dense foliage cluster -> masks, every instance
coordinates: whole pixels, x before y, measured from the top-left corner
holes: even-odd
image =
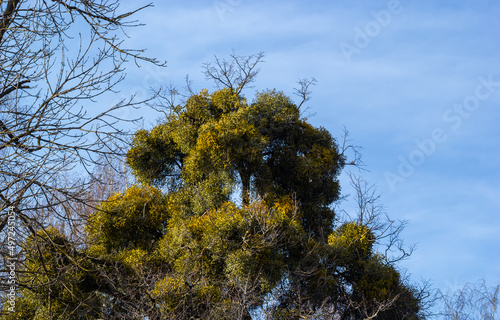
[[[36,285],[20,291],[19,308],[1,319],[249,319],[255,318],[281,319],[420,319],[421,302],[418,292],[406,283],[394,265],[375,250],[376,238],[375,230],[359,221],[337,223],[332,205],[339,197],[340,189],[337,178],[346,161],[335,140],[325,128],[315,128],[300,116],[300,108],[281,92],[273,90],[258,93],[251,104],[232,86],[210,93],[206,90],[191,96],[184,104],[175,106],[163,121],[150,130],[138,130],[126,158],[136,177],[138,183],[104,201],[85,223],[85,246],[75,246],[61,231],[39,232],[37,242],[27,239],[26,274],[35,274]]]

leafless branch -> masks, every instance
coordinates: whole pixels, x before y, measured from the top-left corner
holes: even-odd
[[[228,61],[215,56],[214,62],[208,62],[203,65],[205,75],[208,80],[213,80],[218,88],[229,88],[234,90],[238,94],[249,84],[254,81],[256,76],[260,70],[256,66],[263,61],[264,53],[261,52],[257,54],[246,56],[239,56],[234,53],[231,54],[231,59]]]

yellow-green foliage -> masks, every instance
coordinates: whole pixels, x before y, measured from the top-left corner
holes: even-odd
[[[400,278],[399,277],[399,273],[395,270],[393,266],[387,264],[380,258],[375,257],[371,259],[363,262],[363,273],[360,279],[355,284],[355,290],[361,293],[369,300],[383,301],[386,299],[393,298],[397,293]]]
[[[151,294],[155,299],[159,301],[159,306],[164,314],[168,314],[172,313],[176,311],[176,309],[181,309],[186,301],[186,298],[190,295],[189,288],[186,284],[186,280],[181,275],[176,277],[167,277],[157,282],[154,288],[151,292]]]
[[[206,310],[198,310],[198,314],[205,314],[205,318],[212,318],[232,319],[231,310],[238,309],[238,302],[233,300],[228,292],[241,292],[244,287],[256,293],[255,299],[261,300],[265,294],[271,291],[283,275],[287,257],[286,250],[290,242],[298,242],[305,236],[295,207],[291,201],[281,197],[272,208],[259,201],[241,209],[229,202],[200,216],[177,217],[169,222],[166,235],[159,243],[158,254],[162,259],[172,265],[174,273],[157,282],[152,293],[160,303],[162,314],[167,315],[186,307],[186,302],[198,307],[211,306]]]
[[[183,156],[178,147],[172,139],[170,126],[160,124],[152,129],[151,132],[142,129],[136,132],[130,148],[127,155],[127,164],[132,168],[142,168],[142,170],[136,172],[136,176],[140,182],[146,182],[154,184],[162,184],[171,174],[179,174],[179,170],[178,163]]]
[[[10,314],[4,319],[49,319],[49,305],[51,317],[64,319],[70,317],[74,319],[95,319],[99,308],[94,290],[96,288],[92,273],[90,261],[76,249],[70,240],[53,227],[44,230],[40,230],[34,235],[30,235],[26,240],[25,245],[26,263],[22,272],[18,272],[18,281],[24,282],[29,280],[29,286],[35,289],[19,288],[20,295],[16,300],[16,312]]]
[[[23,290],[21,293],[21,296],[16,297],[15,303],[15,307],[10,310],[7,308],[11,305],[8,305],[4,299],[2,302],[4,305],[0,319],[5,320],[40,320],[44,319],[37,315],[38,311],[37,310],[44,308],[41,300],[32,293],[27,290]]]
[[[291,241],[299,241],[304,234],[295,206],[288,200],[282,198],[272,207],[268,207],[262,202],[257,202],[241,209],[228,202],[218,209],[210,211],[201,216],[193,216],[185,219],[171,220],[166,235],[161,241],[158,248],[160,257],[171,263],[178,274],[201,274],[208,283],[216,283],[220,281],[230,288],[238,288],[249,281],[260,291],[268,293],[281,278],[283,274],[287,257],[286,250]]]
[[[328,244],[337,251],[344,257],[349,257],[355,259],[366,259],[372,252],[373,243],[374,239],[372,231],[367,226],[353,222],[347,222],[334,231],[328,238]]]
[[[264,198],[294,194],[302,205],[302,225],[317,234],[330,232],[334,214],[330,209],[331,203],[338,198],[339,189],[336,177],[343,165],[343,158],[339,153],[335,141],[326,129],[313,127],[300,117],[300,110],[290,99],[281,92],[270,90],[258,93],[251,105],[232,89],[226,88],[210,93],[206,89],[190,97],[183,106],[173,107],[172,112],[163,123],[159,124],[149,132],[141,130],[136,133],[132,147],[127,156],[127,161],[140,181],[155,184],[171,182],[176,192],[181,188],[193,190],[190,201],[193,210],[197,215],[216,208],[229,199],[234,190],[240,189],[242,193],[242,203],[249,204],[249,193],[257,194]]]
[[[202,279],[198,281],[195,285],[190,284],[187,279],[181,276],[174,276],[172,277],[167,277],[157,282],[154,288],[149,294],[158,302],[156,307],[162,317],[167,319],[174,318],[178,319],[181,314],[182,318],[197,319],[225,319],[230,320],[235,319],[236,313],[233,311],[240,309],[241,305],[231,299],[227,290],[224,293],[222,285],[211,285]],[[190,317],[189,315],[195,315]]]
[[[347,278],[353,285],[354,292],[368,301],[382,301],[394,298],[399,293],[400,287],[400,280],[399,273],[395,270],[393,266],[384,261],[381,255],[373,251],[374,236],[369,227],[355,222],[347,222],[342,225],[329,236],[328,240],[328,244],[333,248],[335,257],[346,270]]]
[[[100,257],[116,254],[122,261],[139,262],[145,254],[164,233],[170,215],[168,210],[167,199],[159,190],[150,186],[140,186],[134,185],[123,193],[119,193],[113,196],[101,205],[98,210],[88,219],[86,229],[91,245],[88,252],[91,256]],[[130,250],[128,254],[124,254],[122,250]]]
[[[252,108],[249,112],[249,119],[253,119],[255,125],[258,125],[259,131],[278,129],[283,129],[283,125],[286,124],[291,125],[299,120],[300,116],[300,110],[284,93],[274,90],[269,90],[257,93],[254,101],[252,104]]]

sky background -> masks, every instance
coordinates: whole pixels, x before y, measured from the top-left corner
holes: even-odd
[[[232,51],[241,56],[264,51],[265,57],[254,88],[245,92],[250,101],[257,90],[276,88],[291,96],[299,78],[314,77],[318,82],[307,105],[313,115],[308,118],[315,126],[323,126],[339,139],[345,126],[354,144],[361,146],[366,172],[352,171],[376,186],[390,218],[410,220],[401,237],[409,244],[417,244],[417,251],[400,266],[407,268],[413,280],[429,279],[435,289],[452,290],[484,277],[491,286],[500,282],[500,2],[492,0],[394,1],[257,1],[241,0],[191,1],[155,1],[154,6],[135,15],[146,26],[128,31],[127,45],[147,49],[147,55],[168,61],[166,69],[145,65],[140,68],[130,67],[120,95],[135,93],[140,97],[146,95],[148,88],[171,83],[183,88],[185,75],[189,74],[194,90],[213,89],[212,83],[203,79],[202,64],[213,60],[214,54],[226,59]],[[142,108],[142,111],[126,110],[126,116],[141,115],[145,117],[145,126],[151,128],[159,115]],[[351,193],[346,175],[341,175],[344,196]],[[123,9],[134,8],[136,1],[123,1]]]

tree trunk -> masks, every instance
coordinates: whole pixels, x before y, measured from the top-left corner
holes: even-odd
[[[242,203],[244,206],[249,204],[250,202],[250,174],[246,174],[240,173],[240,177],[242,182],[242,193],[241,195]]]

